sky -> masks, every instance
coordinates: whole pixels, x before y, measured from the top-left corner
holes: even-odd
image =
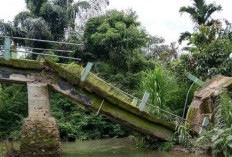
[[[192,4],[192,0],[110,0],[110,5],[107,9],[116,9],[121,10],[128,9],[132,9],[137,12],[138,19],[141,23],[148,33],[162,37],[166,40],[167,44],[178,40],[179,36],[181,32],[189,31],[192,32],[193,26],[192,22],[187,14],[179,15],[179,8],[182,6],[187,6]],[[26,9],[25,0],[0,0],[0,19],[4,19],[4,22],[13,20],[14,16],[19,12]],[[232,0],[217,0],[216,3],[222,5],[223,10],[219,13],[215,13],[213,17],[221,19],[225,18],[231,22],[232,22]],[[206,0],[207,4],[215,1],[213,0]]]

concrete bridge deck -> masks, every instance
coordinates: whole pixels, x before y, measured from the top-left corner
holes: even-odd
[[[100,109],[100,113],[106,116],[111,119],[111,120],[128,127],[134,130],[143,134],[148,135],[152,137],[157,139],[169,141],[174,136],[175,125],[171,122],[160,119],[146,112],[139,110],[136,106],[131,105],[132,99],[126,96],[114,89],[92,73],[89,74],[84,82],[81,82],[80,79],[84,68],[75,64],[68,67],[59,65],[49,60],[39,61],[25,60],[15,59],[5,60],[0,57],[0,81],[10,82],[15,83],[19,83],[38,82],[47,83],[50,88],[62,94],[67,97],[73,102],[86,107],[94,111],[98,111],[100,107]],[[102,101],[105,100],[101,108]]]

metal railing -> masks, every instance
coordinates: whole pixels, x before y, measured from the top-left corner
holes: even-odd
[[[153,115],[161,118],[165,120],[174,122],[176,119],[179,123],[181,122],[185,122],[195,126],[202,127],[202,125],[197,123],[195,123],[184,118],[178,115],[176,115],[168,111],[158,107],[159,106],[152,105],[154,104],[147,103],[146,108],[145,106],[144,112],[151,114],[150,112],[152,109],[156,110],[157,115],[153,114]],[[95,74],[91,73],[91,75],[105,84],[109,86],[115,90],[129,99],[130,99],[131,103],[129,104],[132,105],[132,102],[134,99],[138,101],[134,107],[139,107],[139,104],[141,104],[142,100],[122,90],[117,87],[116,87],[111,84],[100,78]]]
[[[63,42],[46,40],[37,39],[27,38],[18,37],[8,36],[0,36],[0,38],[4,38],[4,45],[0,45],[0,51],[4,52],[3,53],[4,58],[7,59],[11,58],[12,54],[11,55],[12,51],[17,53],[18,52],[28,54],[32,54],[40,56],[54,57],[66,59],[78,61],[82,60],[80,58],[76,58],[67,56],[64,56],[52,54],[46,53],[49,52],[64,53],[74,53],[74,51],[70,50],[53,49],[43,48],[35,48],[23,46],[18,47],[14,47],[14,49],[11,48],[11,40],[15,39],[19,40],[23,40],[37,42],[42,42],[55,44],[64,45],[79,46],[83,46],[83,44],[79,44],[67,42]],[[40,53],[37,51],[40,51],[44,53]],[[6,56],[10,56],[9,57],[5,57],[4,53]],[[6,40],[7,39],[9,40]],[[38,52],[35,52],[36,51]]]
[[[51,43],[60,44],[77,46],[81,46],[84,44],[79,44],[67,42],[52,41],[48,40],[37,39],[29,38],[18,37],[8,36],[0,36],[2,38],[18,39],[21,40],[33,41],[42,42]]]

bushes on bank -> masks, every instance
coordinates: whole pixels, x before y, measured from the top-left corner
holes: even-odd
[[[106,118],[102,116],[97,116],[89,110],[84,110],[80,108],[77,104],[73,104],[61,95],[50,91],[50,100],[52,108],[52,114],[57,120],[59,128],[61,139],[66,140],[73,141],[77,139],[85,140],[90,139],[97,139],[107,137],[116,137],[114,136],[122,137],[126,136],[131,132],[127,129],[123,129],[120,125],[113,123]],[[23,119],[28,116],[28,103],[26,86],[13,84],[14,85],[6,84],[1,84],[0,93],[0,140],[4,140],[8,139],[15,140],[19,140],[21,135],[21,128],[23,124]]]

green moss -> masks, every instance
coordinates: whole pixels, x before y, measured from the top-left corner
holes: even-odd
[[[65,68],[55,63],[50,60],[46,59],[44,65],[47,66],[48,66],[62,78],[71,83],[71,84],[78,85],[80,81],[80,71],[82,71],[82,69],[84,69],[79,66],[74,65],[66,66]],[[78,73],[73,73],[76,72]]]
[[[6,148],[1,142],[0,144],[0,156],[4,156],[4,154],[5,154],[7,149]]]
[[[84,69],[85,68],[83,68],[80,66],[74,63],[70,63],[72,64],[68,64],[65,68],[66,70],[72,73],[79,74],[81,74]]]
[[[6,60],[2,58],[0,58],[0,65],[4,65],[4,66],[17,68],[24,69],[30,69],[39,70],[43,69],[43,67],[42,63],[41,63],[38,61],[31,60],[15,59]]]
[[[27,68],[30,62],[36,64],[31,67],[35,69],[38,68],[38,72],[42,69],[47,69],[42,75],[55,76],[53,82],[62,79],[78,88],[78,91],[83,94],[92,99],[93,103],[92,109],[97,111],[103,99],[106,100],[101,110],[102,112],[113,120],[120,123],[133,128],[144,133],[150,134],[150,135],[166,139],[170,139],[172,137],[175,127],[173,123],[157,118],[156,117],[145,112],[140,112],[138,108],[131,105],[132,100],[123,94],[119,92],[104,82],[98,77],[91,73],[87,76],[86,81],[80,82],[81,73],[83,72],[84,68],[76,64],[71,64],[67,66],[63,67],[51,61],[46,59],[42,66],[40,62],[35,61],[13,60],[13,62],[18,62],[18,64],[14,64],[10,61],[3,61],[2,64],[0,60],[0,66],[5,64],[17,68]],[[22,145],[22,148],[26,147],[29,145],[27,140],[25,140]],[[40,143],[40,139],[35,139],[39,141]],[[74,101],[80,101],[79,99]]]
[[[39,149],[43,148],[44,150],[44,152],[49,152],[53,150],[51,149],[56,149],[57,147],[57,143],[56,139],[53,135],[48,133],[49,132],[45,132],[38,128],[35,129],[37,130],[32,133],[34,134],[30,134],[28,133],[26,137],[25,136],[21,142],[20,149],[22,153],[31,154],[29,153],[37,152],[41,152],[41,150]],[[29,129],[28,131],[30,131]]]
[[[228,84],[230,85],[227,87],[229,91],[232,91],[232,77],[231,79]]]
[[[202,103],[204,104],[201,104],[200,108],[201,112],[205,114],[210,113],[210,107],[211,103],[210,105],[210,99],[206,100]]]
[[[186,120],[192,122],[195,114],[196,110],[197,109],[193,108],[190,107],[187,114]],[[192,127],[192,124],[187,122],[186,125],[186,126],[188,129]]]
[[[166,126],[167,125],[160,125],[159,120],[154,117],[151,118],[153,118],[152,121],[146,119],[142,117],[130,112],[130,111],[112,104],[109,101],[105,100],[101,109],[101,112],[106,115],[114,121],[115,121],[124,125],[128,126],[133,125],[133,128],[135,128],[141,129],[145,132],[152,134],[153,138],[155,136],[169,140],[173,137],[174,133],[174,131]],[[77,89],[77,91],[82,93],[88,97],[90,97],[93,102],[93,106],[91,106],[93,110],[97,111],[99,108],[104,98],[102,98],[92,93],[86,92],[87,91],[82,91],[79,89]],[[158,121],[159,122],[154,122],[154,121]]]
[[[64,68],[53,62],[49,60],[46,60],[47,65],[51,67],[58,73],[61,78],[63,78],[69,82],[74,85],[80,85],[78,86],[87,90],[87,91],[94,92],[98,97],[102,97],[103,99],[107,100],[113,104],[131,112],[136,115],[144,118],[145,119],[158,124],[163,125],[163,126],[173,130],[175,129],[175,125],[174,124],[161,119],[155,117],[145,112],[142,112],[137,108],[132,105],[131,106],[132,99],[129,98],[116,90],[109,85],[104,82],[99,78],[93,74],[91,73],[89,74],[84,82],[80,82],[80,80],[81,74],[84,69],[84,68],[76,64],[71,64],[67,66]],[[86,92],[85,95],[87,94]]]

